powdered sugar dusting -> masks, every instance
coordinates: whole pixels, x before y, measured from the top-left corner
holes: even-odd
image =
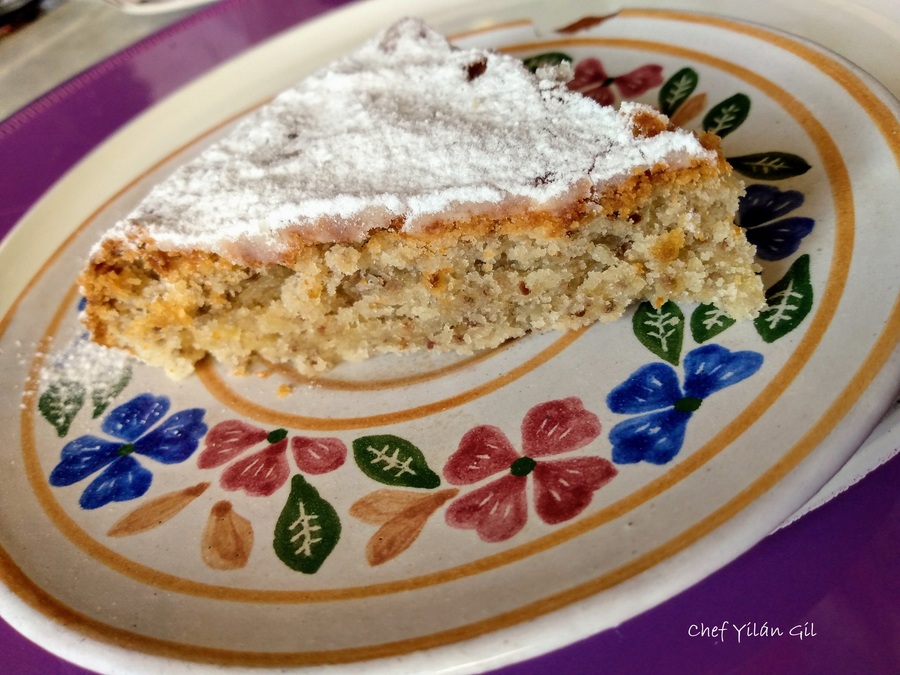
[[[45,390],[52,386],[73,388],[79,388],[85,392],[104,391],[112,388],[123,378],[123,374],[129,371],[134,361],[128,353],[120,350],[107,348],[91,341],[86,334],[80,334],[61,350],[50,356],[41,371],[39,384],[40,390]]]
[[[507,206],[552,209],[638,171],[660,164],[680,166],[698,158],[714,159],[689,132],[663,132],[651,138],[634,139],[633,116],[645,107],[626,103],[617,111],[568,90],[554,73],[542,70],[536,78],[516,58],[482,50],[458,50],[417,19],[399,22],[355,52],[296,85],[247,118],[234,131],[157,186],[135,212],[110,234],[119,237],[136,222],[164,249],[198,248],[224,254],[239,252],[261,259],[274,258],[289,244],[288,231],[309,241],[362,241],[373,228],[396,226],[414,234],[444,212],[482,214]]]

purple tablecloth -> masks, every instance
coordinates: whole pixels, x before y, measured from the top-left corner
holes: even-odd
[[[765,673],[900,674],[900,490],[900,455],[821,508],[768,537],[731,564],[680,595],[618,627],[554,653],[503,669],[507,675],[558,673]],[[156,101],[230,57],[292,25],[343,4],[345,0],[266,1],[228,0],[206,9],[90,69],[0,123],[0,183],[4,193],[0,209],[0,236],[5,235],[26,210],[71,166],[115,130]],[[79,675],[88,672],[66,663],[21,637],[0,621],[0,671],[14,675]]]

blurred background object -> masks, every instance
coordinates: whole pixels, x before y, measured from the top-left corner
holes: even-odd
[[[175,8],[172,2],[151,0],[139,4],[169,7],[171,11],[140,14],[130,13],[102,0],[0,0],[0,93],[0,121],[33,100],[38,93],[50,91],[83,70],[190,14],[203,4],[192,0],[190,8],[181,0],[176,0],[183,7]],[[121,0],[133,4],[134,0]]]
[[[34,21],[41,13],[43,4],[42,0],[0,0],[0,37],[9,33],[21,26]]]

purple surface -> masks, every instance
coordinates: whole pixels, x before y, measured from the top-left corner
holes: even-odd
[[[548,673],[763,673],[900,674],[900,489],[900,455],[843,494],[787,528],[773,534],[731,564],[671,600],[613,629],[551,654],[501,670],[504,675],[534,675]],[[60,177],[97,144],[151,104],[230,57],[292,25],[343,4],[347,0],[227,0],[202,11],[94,67],[0,123],[0,186],[0,237],[6,234],[23,213]],[[0,621],[0,670],[11,675],[83,675],[89,672],[64,662],[31,643]],[[707,628],[726,626],[722,636],[690,636],[692,626]],[[807,629],[804,640],[788,635],[794,626]],[[735,627],[750,623],[739,642]],[[785,634],[763,636],[764,628]],[[757,636],[746,635],[755,621]]]

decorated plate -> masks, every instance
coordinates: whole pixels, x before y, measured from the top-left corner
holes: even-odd
[[[5,470],[0,478],[0,567],[6,586],[3,614],[53,651],[95,669],[135,672],[200,672],[234,666],[285,668],[345,664],[349,671],[483,670],[547,650],[619,623],[694,583],[762,538],[815,492],[848,459],[892,399],[898,380],[900,243],[886,231],[900,205],[897,191],[900,136],[895,104],[871,78],[820,48],[785,35],[716,17],[633,10],[538,38],[526,22],[456,36],[457,44],[495,47],[522,58],[528,66],[571,60],[575,87],[605,106],[632,98],[656,105],[679,125],[720,134],[725,154],[747,183],[738,221],[757,248],[769,305],[755,321],[735,324],[711,307],[672,303],[636,306],[622,321],[573,333],[534,335],[472,357],[388,357],[341,367],[315,382],[275,367],[238,377],[206,361],[184,382],[91,344],[80,325],[77,276],[92,244],[158,180],[280,89],[352,44],[339,38],[357,17],[351,10],[289,32],[191,85],[155,107],[89,156],[37,204],[0,251],[1,264],[22,273],[0,292],[0,334],[5,382],[0,423],[9,430]]]

